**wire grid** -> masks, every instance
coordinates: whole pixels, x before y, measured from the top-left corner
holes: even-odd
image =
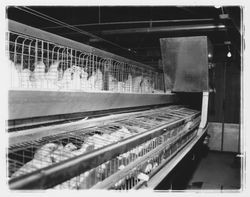
[[[65,182],[61,184],[56,186],[55,189],[89,189],[99,182],[104,180],[113,174],[114,174],[129,164],[133,162],[138,158],[142,157],[146,154],[153,150],[160,145],[174,137],[181,132],[183,132],[183,129],[187,123],[170,130],[166,130],[165,133],[160,136],[156,137],[141,144],[127,152],[122,154],[115,158],[102,164],[98,167],[94,168],[87,172],[85,172],[75,178],[74,186],[73,188],[71,180]],[[139,180],[135,174],[137,175],[142,172],[148,175],[150,172],[160,164],[163,153],[161,153],[154,158],[147,161],[148,162],[141,167],[137,167],[137,173],[133,172],[132,174],[127,175],[127,178],[118,182],[114,187],[115,189],[119,188],[128,189],[134,187]],[[126,183],[124,187],[120,188],[124,182],[125,179]],[[150,169],[149,165],[153,165]]]
[[[145,69],[125,62],[121,62],[110,58],[103,58],[92,53],[81,51],[46,41],[12,32],[7,32],[6,49],[9,60],[8,65],[10,69],[11,88],[45,89],[50,89],[60,91],[68,90],[77,91],[103,91],[122,92],[127,93],[131,92],[136,93],[164,93],[164,86],[163,73],[159,73],[149,68]]]
[[[159,136],[141,144],[127,152],[122,154],[115,158],[111,160],[106,162],[95,168],[91,169],[91,170],[80,175],[77,179],[80,181],[75,188],[78,189],[88,189],[90,188],[99,182],[103,181],[104,180],[113,174],[123,169],[124,167],[133,162],[138,158],[142,157],[143,156],[147,153],[151,151],[161,144],[162,144],[163,140],[163,136]],[[59,185],[55,187],[56,189],[63,188],[69,182],[67,181],[62,184],[61,183],[61,188]]]
[[[147,181],[157,168],[160,165],[165,161],[174,153],[184,144],[191,138],[195,135],[197,130],[194,131],[180,138],[173,144],[169,147],[167,147],[163,149],[156,155],[154,155],[149,159],[146,162],[142,163],[134,168],[127,176],[120,180],[116,183],[110,188],[108,189],[117,190],[129,190],[134,188],[137,184],[141,182],[145,182],[146,183]]]
[[[17,177],[53,164],[85,153],[91,150],[103,147],[134,135],[138,133],[143,132],[161,125],[174,121],[192,114],[197,111],[190,110],[186,108],[172,106],[162,109],[157,109],[144,115],[145,116],[139,115],[123,120],[111,123],[98,127],[94,127],[52,136],[47,136],[37,140],[20,144],[9,148],[9,174],[10,178]],[[93,169],[69,180],[57,186],[56,188],[78,188],[81,182],[86,182],[84,187],[89,188],[98,182],[116,172],[115,170],[99,174],[99,166],[95,169]],[[112,161],[102,165],[101,170],[102,171],[108,167],[102,167],[108,165],[114,165],[119,166],[128,164],[135,159],[145,154],[150,149],[155,146],[153,141],[153,146],[150,142],[146,142],[140,146],[144,148],[144,152],[137,151],[143,148],[137,147],[124,155],[130,155],[128,158],[123,155],[119,160],[120,164],[115,163],[117,159],[113,159]],[[180,126],[171,130],[166,129],[166,135],[160,136],[163,137],[163,141],[175,136],[182,130],[185,125]],[[92,176],[94,177],[92,182],[86,181]],[[113,167],[111,169],[117,169],[117,167]],[[96,176],[92,175],[97,172]]]

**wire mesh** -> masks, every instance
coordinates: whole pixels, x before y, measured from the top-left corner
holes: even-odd
[[[6,48],[7,52],[11,83],[10,84],[11,88],[40,89],[62,91],[66,90],[75,91],[106,91],[126,93],[164,93],[164,86],[163,73],[156,72],[155,70],[148,68],[147,69],[113,59],[101,57],[93,53],[89,53],[42,40],[12,32],[8,32],[6,43]]]
[[[129,190],[137,187],[139,183],[143,184],[147,187],[147,182],[157,170],[158,167],[163,163],[173,154],[184,144],[191,138],[195,135],[197,130],[195,130],[191,132],[187,134],[189,135],[182,136],[175,142],[169,146],[167,146],[160,151],[156,154],[154,154],[146,161],[142,163],[141,163],[131,170],[127,176],[123,178],[118,181],[112,186],[108,189],[117,190]],[[156,147],[162,143],[158,143],[160,144],[155,144]],[[163,138],[164,140],[164,136],[160,136]]]
[[[98,149],[120,141],[140,133],[180,119],[198,112],[182,107],[171,106],[160,109],[151,110],[143,115],[137,115],[105,124],[105,125],[82,129],[61,134],[47,136],[36,140],[17,144],[9,147],[8,157],[9,167],[9,177],[11,178],[18,177],[43,168],[86,153],[95,149]],[[161,144],[183,132],[186,128],[187,123],[171,129],[164,129],[164,134],[143,143],[111,160],[104,163],[99,166],[81,174],[63,183],[56,186],[55,189],[87,189],[102,181],[113,174],[117,172],[144,155],[153,150]],[[133,186],[137,181],[137,179],[133,179],[130,184]]]

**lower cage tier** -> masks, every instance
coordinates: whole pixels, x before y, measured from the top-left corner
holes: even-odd
[[[31,141],[13,144],[8,148],[9,180],[9,185],[11,189],[84,189],[96,188],[125,190],[139,187],[144,184],[169,160],[193,138],[196,134],[200,119],[200,112],[183,106],[174,105],[145,111],[117,120],[110,120],[105,124],[64,132],[54,135],[50,135],[36,139]]]

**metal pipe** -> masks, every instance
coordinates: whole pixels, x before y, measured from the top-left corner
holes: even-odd
[[[222,127],[221,142],[221,151],[223,151],[224,142],[224,138],[225,124],[225,107],[226,91],[226,82],[227,66],[227,62],[225,62],[224,67],[224,71],[223,86],[223,96],[222,100],[223,98],[222,113],[223,111],[222,118]]]
[[[191,22],[212,22],[215,20],[212,18],[207,18],[203,19],[186,19],[168,20],[157,20],[139,21],[128,21],[112,22],[94,23],[84,24],[80,24],[72,25],[70,26],[79,27],[98,26],[111,25],[122,25],[131,24],[135,24],[156,23],[174,23]],[[49,26],[51,27],[46,27],[40,29],[51,29],[66,28],[62,26]]]
[[[226,26],[223,24],[200,24],[198,25],[189,25],[169,26],[161,27],[143,28],[137,28],[123,29],[109,30],[105,30],[101,31],[102,36],[103,35],[126,34],[145,33],[151,33],[168,32],[187,31],[202,31],[217,30],[224,31],[226,30]]]

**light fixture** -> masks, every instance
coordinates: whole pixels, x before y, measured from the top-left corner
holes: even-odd
[[[212,56],[212,54],[210,53],[208,53],[208,58],[211,58]]]
[[[231,41],[224,41],[224,43],[228,49],[227,56],[228,58],[232,57],[232,55],[230,45],[231,45]]]
[[[229,59],[232,55],[230,50],[230,46],[228,44],[228,51],[227,56]]]
[[[232,55],[230,51],[227,53],[227,57],[229,57],[229,59]]]
[[[222,6],[217,5],[213,6],[217,9],[218,9]]]

